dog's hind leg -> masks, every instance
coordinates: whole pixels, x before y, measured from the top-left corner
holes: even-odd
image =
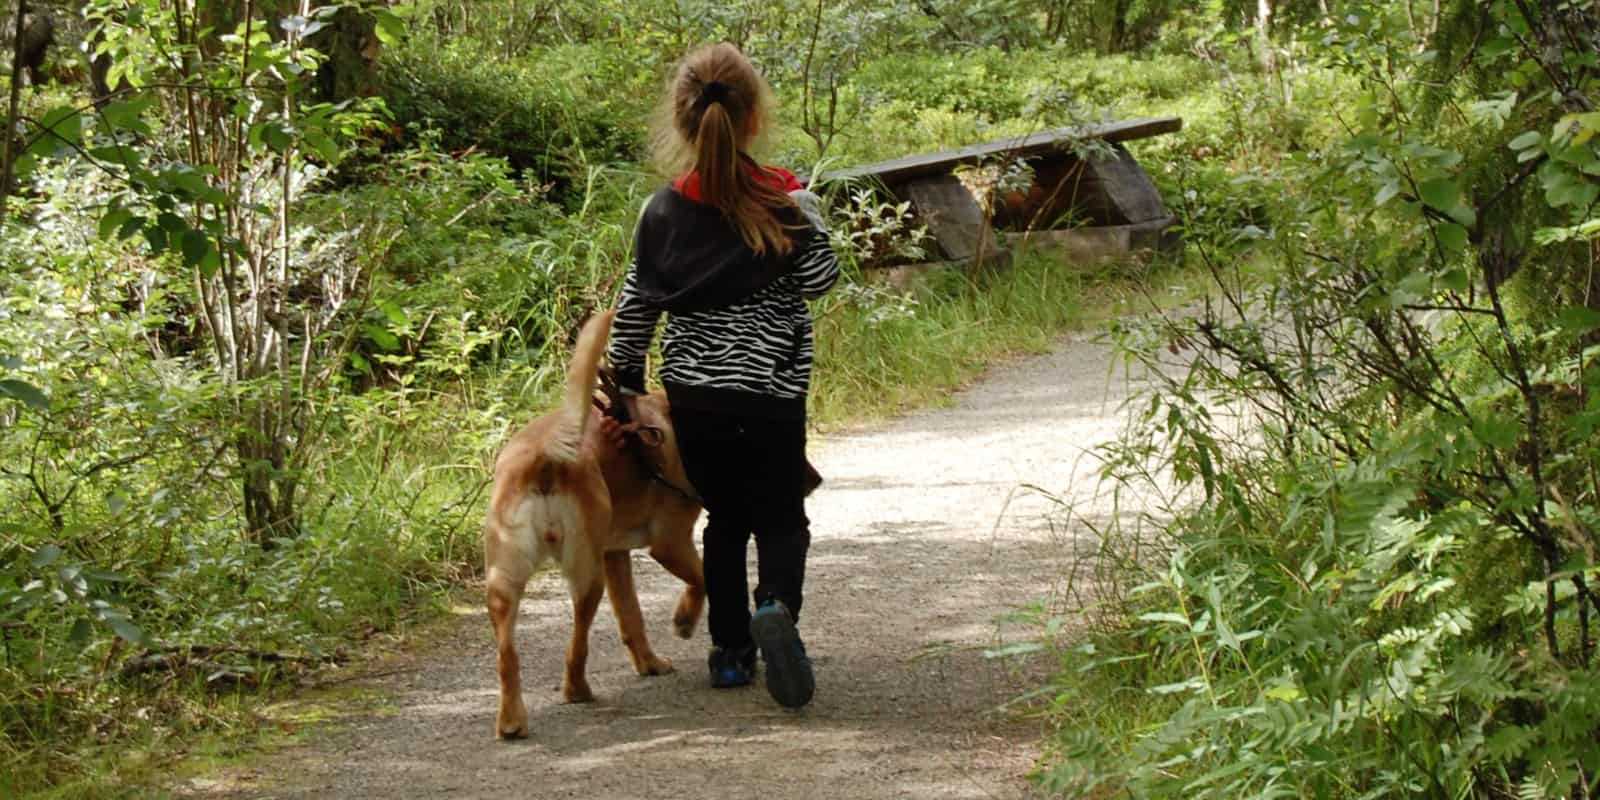
[[[567,515],[569,534],[563,537],[561,554],[562,570],[567,580],[573,604],[574,622],[566,654],[565,667],[561,690],[564,701],[570,703],[590,702],[595,698],[585,676],[591,627],[604,591],[601,561],[601,536],[609,529],[611,517],[610,502],[595,467],[596,479],[576,485]]]
[[[636,672],[642,676],[664,675],[673,671],[671,660],[655,655],[648,641],[633,579],[631,555],[628,551],[614,551],[604,554],[604,567],[606,587],[619,628],[620,634]]]
[[[574,623],[565,658],[565,668],[561,691],[564,702],[571,703],[593,702],[594,697],[586,677],[586,668],[590,630],[603,594],[603,584],[597,570],[589,571],[587,580],[569,579],[574,615]]]
[[[503,573],[497,574],[491,570],[487,591],[487,606],[497,645],[497,667],[500,699],[496,722],[496,735],[505,739],[521,738],[527,734],[527,716],[522,697],[518,657],[515,648],[515,626],[524,582],[508,579]]]
[[[692,538],[686,537],[659,542],[649,550],[650,555],[667,570],[686,584],[674,610],[673,621],[674,631],[677,636],[684,639],[691,638],[702,614],[705,602],[705,591],[702,559],[694,547]]]

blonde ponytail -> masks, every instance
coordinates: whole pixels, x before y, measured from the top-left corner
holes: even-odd
[[[757,253],[788,254],[794,244],[774,210],[795,205],[786,192],[751,175],[756,167],[745,154],[755,131],[763,127],[770,104],[770,89],[751,63],[734,46],[725,43],[702,48],[688,55],[680,64],[669,87],[662,115],[671,125],[658,125],[656,147],[658,160],[670,169],[692,168],[698,173],[703,201],[721,210],[740,233],[747,245]]]

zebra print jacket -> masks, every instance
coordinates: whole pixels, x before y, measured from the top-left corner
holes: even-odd
[[[624,391],[645,392],[645,359],[662,314],[668,315],[661,348],[660,379],[673,406],[777,418],[804,418],[814,351],[812,321],[805,300],[821,296],[836,283],[840,271],[813,194],[800,189],[791,190],[799,208],[782,210],[779,218],[794,229],[794,247],[787,256],[759,256],[750,249],[720,211],[695,199],[697,186],[680,181],[655,193],[645,206],[636,230],[632,261],[620,293],[608,353]],[[788,172],[771,170],[786,188],[799,185]]]

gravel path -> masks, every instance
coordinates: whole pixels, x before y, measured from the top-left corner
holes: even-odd
[[[658,652],[675,660],[680,671],[661,678],[637,678],[628,665],[606,603],[595,625],[589,664],[596,704],[562,706],[555,690],[571,615],[564,585],[555,573],[535,576],[518,622],[531,738],[506,744],[491,738],[495,693],[492,638],[482,608],[466,615],[406,670],[382,683],[393,703],[221,780],[194,781],[186,793],[206,796],[380,798],[849,798],[1020,798],[1032,796],[1025,777],[1038,755],[1040,724],[1000,709],[1049,669],[1043,660],[986,660],[981,651],[1028,632],[996,621],[1010,611],[1053,595],[1063,566],[1065,530],[1049,522],[1050,503],[1020,486],[1039,485],[1072,500],[1076,514],[1095,519],[1094,462],[1084,451],[1118,432],[1121,383],[1107,381],[1109,354],[1081,336],[1063,341],[1054,353],[1000,367],[945,408],[919,412],[878,427],[832,435],[813,442],[813,458],[828,482],[809,502],[814,534],[802,631],[817,664],[818,688],[813,706],[799,713],[778,709],[761,687],[713,692],[705,685],[703,624],[693,642],[671,637],[668,616],[680,583],[636,553],[636,573],[648,631]]]

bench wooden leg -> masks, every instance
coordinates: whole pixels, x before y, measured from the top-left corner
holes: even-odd
[[[995,234],[979,203],[953,173],[919,179],[907,184],[903,191],[928,227],[946,259],[999,267],[1010,262],[1010,253]]]

